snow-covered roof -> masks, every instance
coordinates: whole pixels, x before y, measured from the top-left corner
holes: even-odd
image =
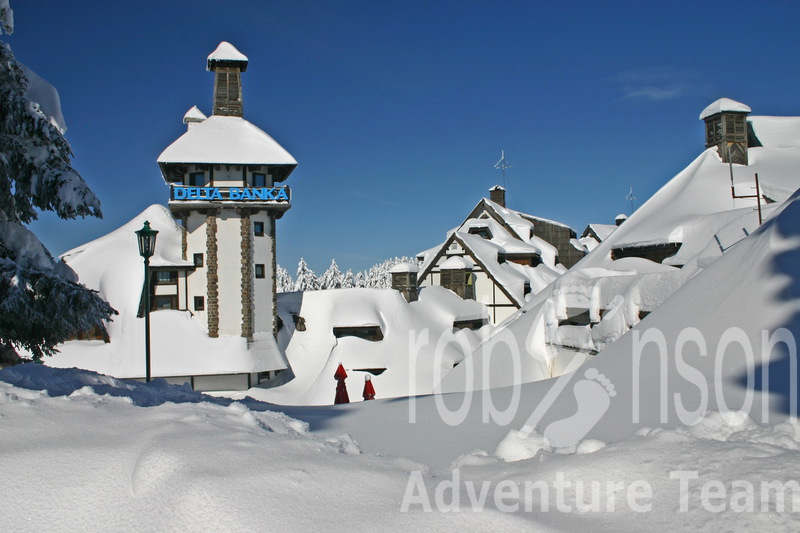
[[[472,269],[475,265],[472,261],[464,257],[460,256],[452,256],[445,260],[440,266],[440,270],[467,270]]]
[[[192,108],[187,111],[183,118],[183,123],[186,124],[190,123],[201,122],[207,119],[207,117],[197,106],[193,106]]]
[[[207,57],[207,62],[209,71],[212,63],[220,61],[231,61],[248,63],[248,59],[245,55],[238,51],[233,45],[223,40],[214,51]]]
[[[744,104],[728,98],[720,98],[705,108],[699,115],[699,119],[703,120],[711,116],[724,112],[732,112],[749,113],[751,112],[751,108]]]
[[[240,117],[214,115],[192,127],[162,152],[157,159],[159,164],[181,163],[214,164],[279,165],[297,165],[296,160],[268,134],[248,121]]]
[[[437,363],[447,370],[466,356],[465,350],[477,346],[481,334],[467,330],[454,332],[452,323],[457,320],[487,319],[487,309],[473,300],[463,300],[449,290],[439,287],[424,287],[419,294],[419,301],[407,303],[397,291],[382,289],[341,289],[278,294],[278,314],[284,324],[278,334],[278,343],[284,350],[295,378],[282,386],[250,392],[254,397],[275,403],[308,405],[334,403],[336,384],[333,376],[340,361],[349,375],[346,385],[350,388],[351,401],[356,399],[369,369],[387,369],[371,379],[380,398],[430,393],[442,373],[434,367]],[[352,336],[335,337],[332,328],[364,325],[379,326],[384,339],[376,342]],[[441,351],[436,343],[414,346],[413,364],[409,364],[410,341],[409,331],[429,330],[450,340]],[[305,329],[301,331],[294,328],[295,316],[302,317]]]
[[[713,235],[718,224],[728,224],[728,219],[711,215],[728,212],[734,209],[746,209],[756,219],[754,199],[732,199],[731,194],[731,167],[720,160],[716,147],[706,150],[684,169],[669,181],[592,253],[584,259],[586,266],[606,266],[612,248],[655,245],[670,243],[683,243],[681,256],[692,250],[699,252]],[[800,167],[800,117],[757,117],[749,117],[756,136],[765,140],[762,147],[749,148],[749,164],[745,166],[734,165],[733,169],[735,189],[740,194],[752,194],[754,176],[757,172],[762,192],[777,203],[787,199],[800,185],[800,177],[796,169]]]
[[[586,236],[590,230],[602,241],[608,238],[618,227],[617,225],[607,224],[598,224],[589,224],[584,232],[583,236]]]
[[[419,272],[419,268],[417,264],[412,263],[408,262],[401,262],[396,264],[396,265],[389,269],[389,273],[414,273]]]

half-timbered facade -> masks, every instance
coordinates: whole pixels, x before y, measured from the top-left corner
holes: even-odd
[[[558,260],[564,249],[570,266],[584,255],[582,249],[575,239],[575,232],[567,226],[505,208],[503,187],[495,187],[490,191],[493,200],[483,198],[459,227],[451,231],[443,244],[420,254],[418,258],[423,264],[417,281],[421,288],[427,286],[443,286],[465,299],[473,299],[488,307],[490,321],[496,324],[506,319],[524,304],[526,300],[562,274],[567,268]]]

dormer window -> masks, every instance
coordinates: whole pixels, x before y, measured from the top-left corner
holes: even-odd
[[[471,227],[468,231],[470,234],[477,235],[484,239],[488,240],[492,238],[492,234],[489,228],[485,226],[479,226],[477,227]]]

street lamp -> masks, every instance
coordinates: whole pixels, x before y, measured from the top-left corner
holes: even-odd
[[[144,258],[144,307],[145,329],[146,380],[146,382],[150,382],[151,376],[150,367],[150,322],[149,318],[150,312],[150,282],[149,259],[153,256],[156,242],[156,238],[158,231],[150,228],[149,221],[145,221],[142,229],[135,232],[137,236],[140,256]]]

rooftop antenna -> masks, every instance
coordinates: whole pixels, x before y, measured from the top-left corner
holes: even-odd
[[[632,186],[630,186],[630,188],[629,192],[626,196],[625,198],[630,201],[631,205],[631,214],[633,214],[634,210],[634,202],[636,199]]]
[[[505,157],[504,150],[501,150],[501,157],[499,161],[495,164],[494,168],[502,170],[503,180],[503,188],[507,190],[506,177],[506,168],[513,168],[508,162]]]

